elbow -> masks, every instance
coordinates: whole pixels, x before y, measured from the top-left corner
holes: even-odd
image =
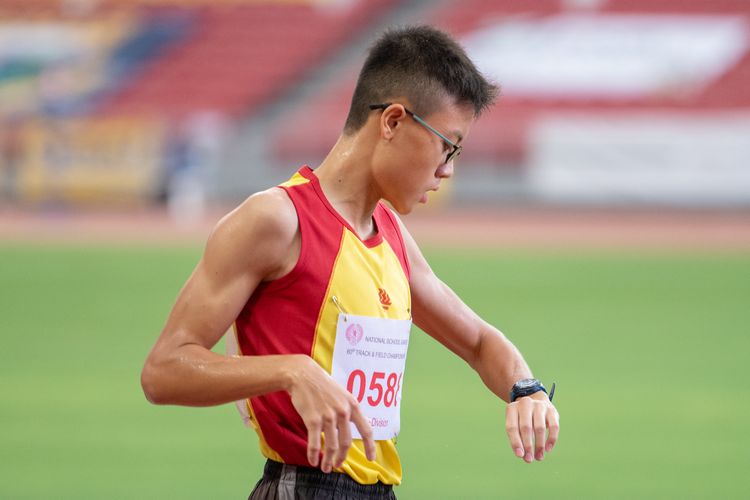
[[[154,366],[154,362],[149,359],[144,366],[141,373],[141,386],[147,400],[152,404],[159,405],[167,404],[168,402],[163,386],[160,382],[163,379],[160,376],[158,368]]]

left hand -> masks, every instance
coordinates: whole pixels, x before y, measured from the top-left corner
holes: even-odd
[[[548,398],[546,393],[540,391],[529,396],[519,398],[506,407],[506,431],[512,448],[516,456],[523,459],[530,464],[535,459],[539,461],[543,460],[545,452],[550,452],[557,442],[559,431],[559,414]]]

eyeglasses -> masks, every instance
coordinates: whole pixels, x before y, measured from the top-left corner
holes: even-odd
[[[418,116],[408,109],[404,107],[405,112],[409,115],[416,121],[435,134],[439,137],[452,148],[447,155],[444,162],[446,164],[460,156],[463,148],[462,146],[454,143]],[[380,109],[384,110],[393,103],[383,103],[381,104],[375,104],[369,105],[370,110]]]

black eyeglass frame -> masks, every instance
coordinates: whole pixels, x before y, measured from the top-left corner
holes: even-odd
[[[405,112],[421,125],[428,129],[442,139],[447,144],[452,147],[452,150],[448,152],[444,164],[446,164],[455,159],[462,153],[463,148],[464,147],[453,142],[442,134],[420,117],[405,107],[404,108]],[[373,104],[369,105],[369,110],[374,110],[379,109],[384,110],[394,103],[383,103],[379,104]]]

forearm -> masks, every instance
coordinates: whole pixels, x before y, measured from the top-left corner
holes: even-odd
[[[532,372],[518,349],[498,330],[490,325],[485,323],[483,327],[475,357],[471,365],[476,370],[487,387],[500,398],[507,401],[513,384],[521,379],[532,377]]]
[[[147,360],[141,376],[142,387],[148,399],[155,404],[172,404],[190,406],[212,406],[278,391],[289,389],[305,364],[313,360],[303,355],[245,356],[223,356],[196,344],[187,344],[176,349],[166,356],[160,356],[158,351],[151,354]]]

